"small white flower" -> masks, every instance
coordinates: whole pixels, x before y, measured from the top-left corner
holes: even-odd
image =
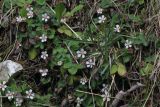
[[[16,21],[19,23],[25,20],[26,20],[26,18],[19,16],[17,18],[16,16]]]
[[[59,66],[60,66],[64,63],[62,61],[58,61],[57,64]]]
[[[2,81],[4,82],[0,83],[0,88],[2,91],[6,91],[5,90],[7,86],[5,85],[6,83],[6,81]]]
[[[8,91],[8,93],[6,95],[10,101],[11,100],[14,98],[14,94],[16,93]]]
[[[48,69],[40,69],[39,72],[40,72],[42,76],[46,76],[48,72]]]
[[[131,47],[132,47],[132,42],[128,40],[126,40],[125,45],[126,50],[127,49]]]
[[[80,107],[80,106],[84,99],[82,99],[78,97],[77,97],[76,101],[77,103],[76,107]]]
[[[105,94],[101,95],[103,97],[103,101],[105,101],[109,102],[110,100],[110,95],[108,91],[105,91]]]
[[[44,13],[43,15],[42,13],[42,21],[43,21],[47,22],[50,18],[51,17],[46,14],[48,13]]]
[[[116,26],[114,29],[115,32],[120,32],[120,27],[121,26],[117,25]]]
[[[43,33],[41,37],[39,37],[41,40],[41,42],[46,42],[47,40],[47,36],[44,34]]]
[[[107,19],[106,18],[103,14],[102,16],[100,16],[99,15],[98,20],[99,18],[98,23],[105,23],[103,22]]]
[[[85,78],[81,78],[80,81],[81,84],[84,85],[87,83],[87,79]]]
[[[30,99],[34,99],[35,95],[32,91],[31,89],[28,91],[26,91],[27,96],[26,97]]]
[[[26,9],[29,13],[31,11],[32,12],[33,11],[33,7],[27,7]]]
[[[45,60],[48,56],[47,51],[42,51],[41,54],[41,58]]]
[[[109,86],[105,84],[102,85],[103,87],[101,91],[103,93],[105,93],[105,91],[108,91]]]
[[[28,18],[33,18],[34,14],[32,11],[29,11],[27,14]]]
[[[84,49],[81,49],[77,51],[77,57],[79,58],[80,57],[85,58],[85,54],[88,52],[84,51]]]
[[[16,106],[17,107],[21,106],[23,102],[23,99],[21,98],[16,98],[15,104]]]
[[[19,107],[23,104],[21,103],[17,101],[18,102],[15,102],[16,107]]]
[[[60,22],[66,22],[67,21],[66,18],[62,18]]]
[[[98,14],[102,14],[103,10],[102,8],[98,8],[97,11]]]
[[[92,59],[88,59],[90,60],[86,61],[87,68],[91,68],[95,65],[95,61],[94,63]]]

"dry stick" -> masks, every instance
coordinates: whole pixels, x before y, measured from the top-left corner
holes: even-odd
[[[66,46],[71,55],[77,64],[79,64],[79,63],[75,57],[69,46],[65,43]],[[85,78],[87,78],[87,77],[84,72],[82,72]]]
[[[78,90],[75,91],[79,92],[92,95],[98,96],[102,97],[102,95],[94,93],[84,91]]]
[[[75,34],[76,38],[80,39],[78,40],[82,40],[82,39],[71,27],[64,21],[61,22],[66,25],[72,32],[73,33]]]
[[[16,34],[13,46],[11,50],[10,50],[8,54],[6,54],[6,55],[3,59],[4,62],[7,58],[8,60],[8,58],[12,53],[14,50],[16,46],[17,36],[17,31]],[[18,25],[17,27],[16,31],[18,29]]]
[[[65,44],[71,55],[77,64],[79,64],[74,55],[69,46],[65,43]]]
[[[90,88],[92,95],[91,93],[93,102],[94,107],[96,107],[95,104],[95,99],[93,93],[93,91],[91,85],[91,80],[94,74],[91,74],[91,75],[89,79],[89,90]]]
[[[91,75],[89,79],[89,88],[91,91],[91,93],[93,93],[92,87],[91,86],[91,82],[92,78],[97,72],[100,66],[94,70]],[[95,99],[93,94],[92,94],[92,98],[94,106],[92,107],[96,107],[95,104]],[[95,56],[94,58],[94,64],[95,62]],[[101,65],[100,63],[99,65]],[[101,63],[102,63],[102,62],[101,61]]]
[[[110,92],[115,80],[115,75],[112,76],[112,81],[109,88],[108,92]],[[105,107],[107,107],[108,101],[106,99],[105,103]]]
[[[122,100],[124,96],[126,96],[131,92],[139,88],[144,86],[144,85],[138,82],[136,83],[138,84],[133,85],[131,88],[126,91],[125,92],[121,90],[122,91],[119,91],[115,97],[115,98],[112,103],[110,107],[117,107],[118,104],[120,100]]]

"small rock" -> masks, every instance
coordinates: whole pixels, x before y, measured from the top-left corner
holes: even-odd
[[[13,61],[9,60],[7,60],[0,63],[0,81],[6,81],[7,82],[12,75],[19,71],[23,69],[22,65]]]

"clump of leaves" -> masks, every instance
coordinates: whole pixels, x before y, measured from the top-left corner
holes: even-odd
[[[145,76],[147,77],[151,74],[154,67],[154,57],[148,57],[155,53],[151,48],[155,48],[157,51],[159,44],[159,40],[154,44],[154,40],[149,39],[150,37],[145,28],[146,23],[142,19],[141,13],[144,11],[146,2],[144,0],[124,1],[101,0],[93,5],[92,2],[85,2],[81,0],[81,2],[76,4],[72,3],[69,9],[67,7],[65,3],[57,3],[56,5],[52,5],[49,0],[21,0],[17,2],[16,0],[4,0],[4,11],[13,6],[15,10],[14,17],[13,25],[17,27],[16,40],[19,44],[16,48],[23,52],[23,60],[27,60],[29,66],[36,66],[31,73],[21,77],[26,79],[25,84],[26,87],[18,91],[23,93],[28,87],[34,87],[36,94],[36,100],[28,103],[34,106],[41,103],[46,106],[56,105],[57,106],[68,104],[71,106],[79,106],[81,105],[89,107],[95,106],[100,107],[106,106],[111,104],[112,98],[119,90],[127,89],[128,82],[132,84],[131,77],[134,79],[138,75],[140,78],[136,81],[142,82],[141,78]],[[84,31],[79,30],[81,23],[83,24],[84,19],[88,19],[87,25],[82,25],[86,27]],[[86,6],[94,6],[98,4],[92,9]],[[11,89],[14,89],[13,83],[11,83]],[[127,99],[124,103],[130,104]],[[77,22],[77,27],[72,25]],[[117,81],[117,78],[120,85],[116,85]],[[55,98],[54,103],[50,102]],[[71,18],[73,22],[69,22]],[[110,86],[103,84],[111,84]],[[44,102],[45,99],[49,102]],[[139,7],[139,10],[135,10]],[[82,14],[86,14],[83,17]],[[154,32],[148,32],[154,34]],[[156,48],[152,44],[157,46]],[[46,93],[44,94],[44,89]]]

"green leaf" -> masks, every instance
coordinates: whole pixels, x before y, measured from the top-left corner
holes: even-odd
[[[42,78],[41,81],[43,84],[46,84],[50,82],[51,80],[51,78]]]
[[[59,81],[58,82],[58,88],[62,88],[66,86],[66,81],[65,80],[61,80]]]
[[[126,69],[126,68],[123,64],[119,63],[117,63],[118,69],[118,74],[121,76],[125,76],[127,72]]]
[[[33,0],[27,0],[27,3],[30,4],[31,4]]]
[[[65,63],[63,66],[63,68],[71,68],[72,67],[72,63]]]
[[[73,85],[74,80],[74,76],[69,76],[67,79],[68,82],[66,82],[70,85]]]
[[[142,42],[144,46],[147,46],[148,44],[146,39],[143,33],[140,33],[139,38]]]
[[[116,65],[112,65],[110,72],[111,75],[115,74],[118,70],[118,66]]]
[[[58,32],[66,34],[68,36],[72,36],[72,31],[71,33],[70,29],[67,28],[69,27],[63,26],[59,28],[58,27]]]
[[[41,5],[45,4],[45,0],[36,0],[36,2],[40,5]]]
[[[18,5],[16,6],[25,7],[26,5],[27,4],[31,4],[32,2],[32,0],[12,0],[12,3]]]
[[[68,44],[69,47],[73,50],[78,50],[79,48],[79,41],[70,40]]]
[[[49,35],[48,34],[49,37],[47,38],[52,39],[53,39],[55,35],[55,30],[53,29],[48,33]]]
[[[37,54],[37,50],[34,48],[33,48],[29,50],[28,55],[29,59],[32,60],[36,58]]]
[[[64,4],[63,3],[59,3],[61,4],[56,5],[55,10],[56,14],[56,18],[58,19],[59,22],[61,19],[61,18],[63,15],[66,9],[65,8]]]
[[[80,64],[75,64],[74,67],[78,69],[82,69],[84,67]]]
[[[36,95],[37,102],[45,104],[50,104],[50,99],[52,95],[50,94],[46,94],[48,95],[41,96],[37,94]]]
[[[77,6],[73,9],[72,10],[71,12],[68,12],[64,15],[67,17],[71,17],[72,16],[77,12],[83,9],[84,5],[81,4]]]
[[[23,7],[25,4],[25,0],[21,0],[17,1],[15,0],[14,1],[18,6]]]
[[[112,6],[112,0],[102,0],[100,4],[102,6],[100,7],[106,8]]]
[[[123,62],[126,63],[127,63],[131,60],[132,56],[129,54],[124,54],[123,58]]]
[[[10,86],[11,90],[18,91],[16,92],[21,92],[22,90],[21,91],[21,86],[17,86],[17,84],[13,83],[12,83],[8,86]]]
[[[156,57],[156,55],[151,55],[145,58],[145,62],[149,62],[150,63],[155,61]]]
[[[128,16],[130,20],[132,20],[134,22],[140,22],[141,20],[139,16],[138,15],[130,14]]]
[[[84,5],[81,4],[77,6],[73,9],[72,9],[71,13],[74,14],[76,12],[81,11],[79,10],[83,9]]]
[[[65,30],[64,33],[69,36],[72,36],[72,32],[69,30]]]
[[[63,66],[63,68],[68,69],[68,71],[71,75],[75,75],[77,73],[78,69],[82,69],[84,67],[82,65],[78,64],[74,64],[70,62],[69,63],[65,63]]]
[[[139,44],[137,45],[143,44],[145,46],[149,45],[148,44],[148,42],[145,37],[143,33],[137,33],[134,39],[133,40],[134,44]]]
[[[68,71],[71,75],[75,75],[77,73],[77,69],[75,68],[72,68],[68,69]]]
[[[146,66],[141,69],[140,70],[140,74],[143,76],[150,74],[152,71],[154,66],[152,64],[148,63],[147,62]]]
[[[20,9],[19,14],[20,16],[25,17],[27,13],[26,9],[25,8],[21,8],[23,9]]]
[[[71,75],[75,75],[77,73],[78,69],[82,69],[84,67],[82,65],[78,64],[72,64],[72,67],[68,69],[68,71]]]
[[[137,0],[140,5],[144,4],[144,0]]]
[[[103,98],[99,96],[95,96],[95,100],[98,107],[103,107],[104,101],[103,103]],[[92,105],[92,107],[93,107],[93,106]]]

